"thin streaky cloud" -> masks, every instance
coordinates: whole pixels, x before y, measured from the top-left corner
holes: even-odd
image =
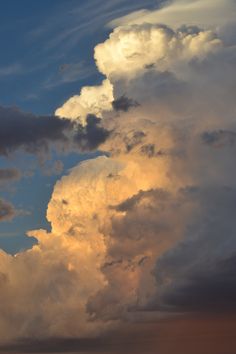
[[[50,36],[45,46],[45,50],[51,50],[63,43],[68,47],[72,47],[83,37],[94,32],[98,29],[106,25],[106,23],[113,19],[144,7],[143,1],[138,1],[132,4],[122,0],[117,0],[101,4],[101,0],[94,0],[83,6],[79,5],[72,8],[69,7],[63,11],[59,8],[58,13],[48,18],[46,22],[39,27],[31,31],[28,36],[28,40],[35,40],[35,38],[41,38],[45,36]],[[145,2],[145,7],[152,7],[158,5],[157,1],[149,0]],[[77,25],[79,21],[81,23]],[[63,28],[60,30],[57,28]]]
[[[23,69],[21,65],[17,63],[13,64],[11,64],[6,66],[0,67],[0,78],[5,77],[18,75],[23,73]]]

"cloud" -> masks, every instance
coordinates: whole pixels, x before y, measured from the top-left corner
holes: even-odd
[[[73,336],[82,335],[91,335],[91,333],[98,333],[98,322],[89,321],[89,316],[86,311],[86,303],[88,298],[104,286],[105,280],[100,268],[104,258],[106,247],[104,236],[99,229],[101,225],[108,221],[105,217],[110,211],[106,209],[108,204],[119,203],[123,196],[129,195],[129,189],[125,182],[132,171],[126,171],[122,164],[104,157],[84,163],[72,170],[70,175],[57,182],[47,214],[48,219],[52,226],[52,231],[48,234],[43,230],[38,230],[30,233],[30,235],[36,237],[39,242],[32,249],[18,254],[13,257],[2,252],[0,257],[2,278],[0,295],[1,301],[0,311],[1,315],[0,324],[2,340],[14,337],[31,336],[43,337],[63,335]],[[115,189],[120,192],[115,194],[113,181],[110,179],[110,189],[107,185],[108,175],[120,173],[123,175]],[[16,303],[11,301],[17,291]],[[107,325],[101,323],[101,328]],[[35,270],[32,274],[32,266]],[[17,290],[20,285],[21,291]],[[62,317],[62,308],[64,313]]]
[[[68,4],[55,8],[54,13],[49,15],[38,28],[33,29],[29,34],[28,38],[32,41],[43,38],[46,40],[46,44],[43,50],[47,52],[56,48],[61,56],[61,48],[62,46],[68,50],[77,46],[79,41],[84,38],[92,35],[105,26],[107,22],[111,21],[118,16],[124,15],[132,11],[139,9],[143,7],[143,0],[138,0],[134,3],[129,3],[125,0],[112,0],[108,3],[103,3],[99,0],[92,0],[88,3],[82,3],[74,5]],[[152,7],[156,5],[156,0],[146,0],[144,5]]]
[[[177,311],[186,312],[191,311],[220,313],[226,311],[235,311],[235,281],[234,277],[235,263],[235,249],[236,245],[234,237],[235,227],[235,221],[233,216],[236,205],[236,198],[235,189],[218,186],[202,190],[198,188],[184,191],[187,204],[191,201],[195,204],[194,212],[186,222],[185,233],[183,240],[179,245],[168,252],[158,260],[154,272],[159,286],[156,301],[156,308],[162,308],[168,311]]]
[[[28,113],[21,112],[20,110],[13,108],[8,108],[0,107],[0,152],[2,155],[6,155],[18,149],[22,149],[28,152],[34,153],[41,150],[48,150],[51,142],[55,143],[58,142],[66,142],[67,139],[65,131],[70,128],[70,123],[68,120],[62,119],[52,116],[40,116],[38,117]]]
[[[177,285],[174,289],[168,289],[164,295],[163,294],[164,305],[169,306],[172,311],[211,313],[235,312],[236,306],[235,297],[236,293],[235,270],[236,270],[235,255],[233,255],[226,259],[222,259],[215,263],[214,268],[209,266],[207,274],[204,270],[195,271],[187,277],[185,279],[185,283]]]
[[[235,132],[220,130],[218,131],[208,132],[204,132],[202,136],[203,141],[207,144],[213,147],[217,147],[232,146],[235,144],[236,140],[236,134]]]
[[[45,340],[20,340],[12,344],[7,344],[0,346],[0,352],[9,353],[7,352],[20,353],[59,353],[64,353],[70,351],[83,352],[100,352],[109,348],[111,349],[111,345],[109,341],[105,342],[104,339],[94,338],[64,338],[66,339],[58,338],[52,338]]]
[[[102,269],[108,281],[107,286],[89,301],[88,309],[94,316],[105,320],[122,318],[125,319],[131,319],[134,312],[143,309],[147,300],[155,290],[155,280],[151,273],[157,259],[182,238],[182,234],[185,225],[182,221],[188,212],[187,206],[180,202],[174,195],[163,190],[151,190],[140,192],[116,206],[115,210],[119,213],[115,213],[112,219],[111,238],[107,252],[107,260]],[[176,207],[178,204],[178,217],[176,214]],[[171,219],[172,225],[168,224]],[[188,208],[192,207],[188,204]]]
[[[148,66],[153,65],[161,72],[172,69],[178,61],[187,62],[194,58],[203,59],[210,53],[215,51],[221,47],[222,43],[211,30],[203,31],[196,29],[191,29],[191,32],[187,27],[179,29],[175,32],[164,25],[158,25],[142,24],[116,28],[110,35],[109,39],[95,47],[95,58],[99,70],[109,78],[123,76],[135,76],[139,71],[139,75]]]
[[[97,116],[99,119],[102,115],[102,111],[109,111],[112,109],[113,93],[113,89],[111,84],[108,80],[104,80],[100,86],[83,87],[79,95],[71,97],[69,100],[64,103],[62,107],[58,108],[55,113],[58,116],[63,118],[64,117],[73,120],[78,120],[83,126],[86,122],[86,118],[88,114],[92,114]]]
[[[216,28],[220,26],[222,27],[231,23],[235,23],[235,14],[236,16],[235,4],[233,0],[172,0],[164,3],[160,8],[155,11],[142,9],[109,22],[108,26],[112,27],[112,28],[125,25],[149,23],[155,24],[160,23],[165,24],[174,28],[177,28],[183,25],[194,26],[205,28]],[[211,13],[210,19],[207,14]]]
[[[139,104],[139,103],[129,98],[128,98],[124,95],[119,98],[115,100],[112,102],[112,106],[115,111],[125,111],[125,112],[129,110],[129,109],[133,107],[137,107]]]
[[[63,84],[85,79],[92,76],[94,71],[92,67],[86,66],[84,62],[79,62],[77,63],[70,63],[62,64],[57,72],[49,78],[47,79],[43,85],[45,89],[51,89],[55,87]]]
[[[19,180],[21,177],[21,173],[18,169],[14,168],[0,168],[0,184],[4,184],[9,182]]]
[[[98,124],[101,122],[101,119],[96,117],[96,116],[91,114],[87,116],[86,121],[86,126],[84,127],[80,126],[80,127],[74,137],[74,140],[78,145],[82,151],[89,151],[94,150],[100,145],[105,142],[108,137],[111,133]]]
[[[51,231],[37,230],[29,232],[39,242],[33,248],[13,256],[1,253],[0,329],[3,339],[66,337],[90,337],[124,325],[124,323],[142,321],[193,311],[206,313],[210,303],[224,311],[230,307],[235,312],[233,275],[235,262],[235,200],[236,180],[234,135],[236,130],[235,121],[235,45],[224,40],[214,28],[203,29],[187,25],[177,29],[150,23],[123,26],[115,29],[107,40],[94,48],[98,69],[106,76],[101,85],[82,89],[80,95],[71,98],[55,112],[59,117],[39,117],[34,119],[20,115],[17,121],[25,121],[23,138],[2,140],[9,150],[22,146],[27,150],[45,141],[71,141],[79,150],[100,148],[107,155],[81,163],[56,183],[47,211],[47,218],[51,226]],[[28,130],[27,126],[35,128],[38,123],[41,128]],[[227,293],[232,284],[232,294]],[[63,131],[72,127],[68,134]]]
[[[2,199],[0,199],[0,222],[4,221],[8,221],[13,219],[15,217],[16,213],[16,211],[12,204]]]
[[[0,346],[0,352],[5,353],[48,353],[66,353],[71,352],[96,354],[94,353],[127,354],[142,354],[146,352],[155,353],[157,349],[162,353],[185,352],[192,354],[196,354],[203,352],[207,349],[207,353],[222,354],[228,353],[233,354],[235,347],[235,316],[198,316],[188,315],[173,319],[168,318],[163,321],[150,321],[145,323],[131,324],[124,324],[120,330],[115,332],[111,332],[107,335],[94,338],[52,338],[41,340],[34,339],[20,340]]]
[[[0,67],[0,77],[3,78],[14,75],[18,75],[22,73],[23,71],[22,66],[20,64],[16,63],[14,64],[3,67]]]
[[[22,150],[28,153],[37,154],[48,153],[51,148],[57,149],[59,151],[72,151],[81,148],[84,150],[89,150],[97,148],[108,136],[108,132],[103,128],[99,126],[99,119],[94,116],[86,116],[85,119],[88,123],[87,127],[83,127],[80,122],[74,122],[69,119],[53,116],[35,116],[29,113],[25,113],[15,108],[8,108],[0,107],[0,154],[6,156],[18,150]],[[2,176],[8,174],[9,178],[13,178],[13,174],[17,171],[2,171]]]

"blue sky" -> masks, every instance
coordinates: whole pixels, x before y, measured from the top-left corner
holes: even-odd
[[[101,77],[95,69],[93,58],[93,50],[95,45],[108,37],[109,29],[105,27],[106,23],[112,19],[140,8],[151,8],[158,3],[153,0],[129,2],[123,0],[106,2],[94,0],[89,2],[82,0],[78,1],[70,0],[49,1],[43,0],[39,2],[27,0],[20,1],[12,0],[1,3],[1,25],[0,38],[3,50],[0,60],[0,104],[5,105],[15,105],[38,114],[50,114],[69,97],[78,92],[81,86],[88,84],[93,84],[100,81]]]
[[[1,23],[0,36],[2,51],[0,58],[0,106],[15,106],[25,111],[40,115],[53,114],[56,109],[71,96],[78,93],[83,85],[93,85],[101,82],[102,77],[96,69],[93,57],[94,46],[105,39],[111,30],[105,26],[109,21],[117,17],[142,8],[157,8],[157,1],[152,0],[129,2],[122,0],[114,0],[106,2],[100,0],[86,1],[64,0],[42,1],[22,0],[8,0],[0,3],[0,19]],[[44,227],[50,228],[45,218],[46,208],[54,185],[57,179],[69,169],[88,156],[73,154],[66,156],[58,156],[54,154],[51,161],[47,162],[49,169],[57,159],[64,164],[64,169],[57,175],[47,176],[34,157],[19,153],[9,159],[0,158],[1,167],[18,167],[22,173],[22,178],[17,182],[1,189],[1,196],[12,203],[20,212],[18,216],[11,221],[5,221],[0,224],[0,247],[8,252],[13,253],[31,246],[34,240],[24,236],[27,230]]]

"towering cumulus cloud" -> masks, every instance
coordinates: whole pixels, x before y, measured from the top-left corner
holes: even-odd
[[[56,183],[47,211],[47,216],[52,231],[36,230],[28,233],[39,241],[34,247],[13,257],[1,251],[0,258],[0,330],[4,339],[23,337],[78,336],[93,335],[126,321],[134,321],[152,311],[157,316],[169,313],[192,311],[225,311],[228,307],[235,309],[236,284],[235,280],[236,222],[235,216],[236,198],[236,170],[235,165],[236,141],[235,68],[236,48],[232,40],[233,21],[230,33],[220,19],[217,28],[212,24],[199,27],[202,1],[193,1],[189,7],[195,24],[182,22],[171,28],[170,20],[166,25],[161,15],[171,13],[171,9],[178,15],[176,0],[171,6],[149,14],[144,23],[134,14],[120,21],[121,25],[113,30],[108,39],[95,47],[95,58],[98,69],[106,77],[100,86],[83,88],[80,95],[72,97],[56,111],[56,115],[80,124],[79,137],[90,132],[90,141],[96,138],[91,127],[99,122],[100,148],[107,155],[81,163]],[[232,1],[209,2],[215,12],[219,12],[223,5],[235,11]]]
[[[86,87],[82,88],[80,96],[74,96],[69,99],[63,106],[57,109],[55,113],[60,117],[68,117],[71,119],[79,121],[84,125],[86,124],[86,118],[88,114],[93,114],[100,118],[102,117],[102,112],[111,109],[111,102],[113,98],[113,88],[109,80],[104,80],[100,86]]]

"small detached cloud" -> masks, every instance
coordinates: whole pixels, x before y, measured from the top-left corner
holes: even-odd
[[[5,221],[9,221],[13,219],[16,215],[17,213],[13,205],[10,203],[2,199],[0,199],[0,222]]]
[[[16,181],[20,179],[21,178],[21,174],[20,170],[19,170],[15,168],[0,168],[0,185],[3,184],[7,184],[5,183]]]

